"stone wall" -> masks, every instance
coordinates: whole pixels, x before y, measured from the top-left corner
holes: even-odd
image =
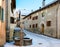
[[[16,26],[16,24],[10,24],[10,36],[9,34],[10,38],[9,36],[10,39],[8,40],[13,41],[13,39],[14,29]]]
[[[54,4],[40,11],[38,11],[30,15],[30,16],[32,16],[30,20],[28,20],[29,16],[26,18],[27,20],[26,20],[27,22],[24,23],[27,25],[25,27],[27,29],[31,31],[36,33],[41,33],[42,30],[41,30],[42,26],[41,25],[44,24],[44,33],[43,34],[47,35],[47,36],[51,36],[51,37],[57,37],[57,38],[60,38],[60,3],[58,8],[58,3],[57,4]],[[30,28],[27,26],[32,25],[36,23],[38,24],[38,27],[36,28],[37,30],[35,30],[35,28]],[[51,26],[47,26],[47,21],[51,21]],[[38,16],[38,19],[37,20],[32,20],[33,17]],[[44,17],[42,17],[42,13],[44,13]],[[38,28],[38,29],[37,28]]]

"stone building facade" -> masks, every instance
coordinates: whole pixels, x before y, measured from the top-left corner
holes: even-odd
[[[6,22],[5,19],[6,21],[5,16],[5,8],[6,8],[5,4],[5,0],[0,0],[0,47],[4,45],[6,41],[6,28],[5,30],[6,26]]]
[[[8,9],[10,13],[9,14],[9,21],[8,19],[9,23],[8,21],[9,25],[9,31],[8,35],[9,33],[8,37],[8,41],[13,41],[13,36],[14,28],[16,25],[17,24],[13,21],[15,20],[14,13],[16,6],[16,0],[10,0],[8,1],[9,3],[8,2],[9,6],[8,4],[9,9]]]
[[[60,23],[60,18],[59,20],[60,16],[60,13],[59,15],[60,9],[60,3],[58,1],[54,1],[54,2],[45,6],[44,7],[37,10],[31,13],[22,19],[24,19],[24,28],[31,31],[39,34],[43,34],[49,36],[57,38],[60,38],[60,27],[59,29]]]

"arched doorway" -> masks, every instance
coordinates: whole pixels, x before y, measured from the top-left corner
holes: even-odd
[[[41,33],[44,34],[44,24],[41,24]]]

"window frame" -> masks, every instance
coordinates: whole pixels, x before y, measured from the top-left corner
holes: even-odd
[[[51,26],[51,21],[47,21],[46,25],[49,27]]]

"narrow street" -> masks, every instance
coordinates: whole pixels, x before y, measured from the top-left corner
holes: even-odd
[[[51,38],[43,35],[36,34],[25,30],[24,30],[25,34],[28,34],[25,37],[31,38],[33,41],[31,46],[24,46],[24,47],[60,47],[60,40],[59,39]],[[5,47],[8,47],[9,46],[9,47],[18,47],[13,45],[13,43],[7,43],[5,44]],[[18,46],[19,47],[19,46]]]
[[[49,0],[51,1],[47,0],[0,0],[0,47],[60,47],[60,0]],[[49,37],[50,36],[52,37]]]

